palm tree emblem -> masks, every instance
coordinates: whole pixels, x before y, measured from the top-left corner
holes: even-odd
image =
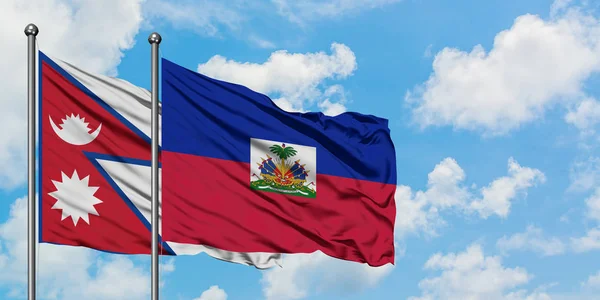
[[[269,147],[269,151],[275,156],[273,158],[266,153],[267,159],[261,158],[262,162],[257,164],[260,171],[260,176],[255,174],[253,176],[259,180],[253,183],[255,188],[262,188],[258,186],[270,186],[271,190],[275,190],[281,192],[296,194],[300,194],[305,196],[314,197],[315,191],[310,187],[310,183],[306,185],[307,176],[310,171],[305,169],[305,164],[300,165],[300,160],[292,161],[290,158],[297,155],[297,150],[290,146],[286,146],[284,142],[281,144],[275,144]]]
[[[292,147],[286,147],[284,143],[280,146],[278,145],[274,145],[269,148],[270,151],[276,155],[281,159],[284,160],[297,154],[297,151]]]

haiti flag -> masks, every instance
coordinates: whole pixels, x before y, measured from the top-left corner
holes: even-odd
[[[355,113],[346,113],[333,117],[317,113],[292,113],[281,110],[266,96],[242,86],[214,79],[184,68],[166,59],[162,59],[162,159],[163,239],[172,242],[207,245],[228,251],[247,252],[311,253],[319,250],[332,257],[379,266],[394,262],[394,238],[396,174],[395,152],[386,119]]]

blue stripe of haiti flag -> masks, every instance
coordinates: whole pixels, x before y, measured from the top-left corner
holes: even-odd
[[[319,174],[391,184],[396,184],[396,166],[394,146],[391,139],[387,120],[378,117],[351,112],[347,112],[333,117],[318,112],[302,113],[290,113],[279,108],[269,97],[251,90],[243,86],[214,79],[182,67],[166,59],[162,59],[162,149],[166,151],[240,162],[252,163],[249,150],[251,139],[279,141],[284,143],[306,145],[317,149],[316,162]]]

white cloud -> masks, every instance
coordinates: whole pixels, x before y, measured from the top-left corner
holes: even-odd
[[[256,35],[250,35],[248,39],[251,42],[257,46],[264,49],[269,49],[276,48],[276,46],[273,42],[260,37]]]
[[[571,167],[570,172],[570,177],[571,183],[567,191],[576,192],[585,192],[590,190],[594,188],[600,184],[600,157],[590,157],[585,160],[576,161]]]
[[[539,170],[520,166],[512,157],[508,162],[508,175],[494,180],[489,186],[485,187],[481,190],[483,197],[470,203],[470,208],[478,212],[482,218],[486,218],[492,214],[496,214],[504,218],[508,216],[511,204],[510,200],[515,198],[516,194],[521,191],[525,191],[538,183],[544,183],[546,179],[543,173]]]
[[[590,275],[586,281],[582,283],[582,286],[585,288],[597,290],[600,290],[600,271],[599,271],[594,275]]]
[[[325,115],[332,116],[338,115],[347,111],[345,106],[346,100],[343,86],[339,85],[334,85],[327,88],[323,95],[325,98],[322,102],[318,103],[318,107]]]
[[[323,113],[324,114],[330,116],[336,116],[342,113],[346,112],[346,108],[343,104],[339,103],[332,103],[328,100],[330,99],[325,99],[323,102],[319,103],[319,107]]]
[[[583,135],[590,135],[594,133],[594,128],[600,121],[600,102],[592,98],[586,98],[586,99],[577,104],[576,108],[568,112],[565,117],[565,122],[572,124],[582,131]]]
[[[587,252],[596,250],[600,250],[600,227],[596,228],[592,228],[588,230],[585,236],[571,238],[571,246],[574,252],[579,253]],[[586,206],[586,210],[585,214],[588,219],[595,221],[600,225],[600,188],[596,188],[593,194],[590,195],[585,201]],[[582,181],[584,186],[587,186],[587,181]]]
[[[587,217],[598,222],[600,225],[600,188],[596,188],[595,193],[593,194],[585,200],[587,211],[586,213]]]
[[[396,222],[396,228],[395,233],[398,238],[402,238],[410,233],[416,233],[421,231],[428,236],[436,236],[438,228],[446,225],[446,222],[440,217],[438,208],[430,204],[428,197],[424,196],[428,193],[419,191],[414,196],[410,187],[406,186],[397,187],[395,198],[397,207]]]
[[[547,293],[543,291],[535,291],[531,293],[527,293],[529,292],[525,290],[520,290],[516,292],[512,292],[508,294],[501,299],[506,300],[553,300],[551,299],[559,300],[554,297],[554,296]],[[575,299],[582,300],[584,299],[576,298]]]
[[[444,158],[428,175],[427,190],[413,193],[410,187],[401,185],[397,188],[395,197],[397,206],[396,225],[395,233],[398,238],[403,238],[406,234],[421,231],[431,236],[437,235],[436,229],[446,224],[445,222],[439,215],[440,211],[455,207],[464,207],[470,195],[468,189],[460,184],[465,178],[464,171],[453,158]]]
[[[600,70],[600,23],[596,18],[584,14],[582,10],[566,8],[564,0],[555,4],[554,15],[548,20],[529,14],[517,17],[512,27],[497,34],[494,40],[493,48],[487,53],[481,45],[475,46],[470,53],[454,48],[445,48],[436,55],[433,64],[433,72],[428,80],[407,94],[405,100],[413,106],[414,121],[422,127],[451,125],[455,128],[479,131],[486,135],[497,135],[504,134],[534,120],[542,118],[546,110],[557,104],[568,104],[585,97],[582,87],[584,83],[591,75]]]
[[[283,98],[276,98],[278,99],[273,99],[273,102],[280,108],[288,112],[298,112],[303,113],[307,112],[304,108],[300,108],[293,106],[295,105],[288,100],[289,99]]]
[[[424,57],[427,58],[431,57],[433,55],[432,50],[433,48],[433,44],[431,44],[427,46],[423,54]]]
[[[555,237],[545,237],[542,230],[540,228],[529,225],[524,233],[517,233],[509,237],[504,236],[498,240],[496,245],[499,250],[503,252],[518,250],[527,250],[539,253],[543,256],[552,256],[565,253],[566,247],[564,243],[559,239]]]
[[[344,14],[356,12],[362,10],[378,8],[402,1],[400,0],[314,0],[297,1],[293,0],[271,0],[276,6],[280,14],[286,17],[291,21],[300,25],[304,25],[306,21],[320,19],[324,17],[337,17]]]
[[[440,213],[446,210],[455,210],[466,214],[477,213],[482,219],[494,215],[504,218],[508,216],[512,202],[520,191],[525,195],[525,191],[536,184],[544,182],[545,178],[543,173],[536,169],[521,166],[511,157],[508,161],[508,176],[501,177],[494,180],[487,186],[480,189],[478,193],[470,189],[463,182],[466,176],[464,171],[453,158],[447,158],[441,161],[428,176],[427,190],[413,193],[409,186],[399,186],[396,194],[397,210],[396,233],[398,238],[407,234],[421,231],[428,235],[433,236],[437,235],[436,229],[445,225],[445,221],[441,218]]]
[[[165,262],[160,262],[159,266],[159,270],[160,274],[167,273],[171,273],[175,271],[175,260],[174,258],[170,258]]]
[[[318,104],[318,106],[325,115],[334,116],[338,115],[342,113],[346,112],[346,108],[343,104],[339,103],[331,103],[329,99],[325,99],[324,101]]]
[[[264,22],[270,22],[277,27],[281,22],[280,16],[301,27],[308,25],[306,21],[340,16],[344,14],[357,12],[380,7],[397,2],[402,0],[311,0],[305,1],[271,0],[252,1],[252,5],[246,0],[230,0],[226,1],[210,0],[146,0],[143,8],[146,19],[144,25],[150,28],[155,26],[159,22],[166,21],[175,28],[190,30],[200,35],[221,38],[229,34],[246,41],[260,48],[267,49],[272,49],[276,47],[275,43],[257,34],[254,30],[256,26],[251,22],[256,18]]]
[[[560,13],[563,12],[564,12],[565,9],[568,9],[569,5],[571,4],[573,0],[555,0],[552,4],[550,10],[550,12],[551,16],[555,16]]]
[[[194,300],[227,300],[227,295],[225,291],[217,286],[211,286],[211,287],[203,292],[199,298],[195,298]]]
[[[460,299],[550,299],[543,293],[536,292],[529,295],[523,290],[512,291],[518,287],[526,284],[534,277],[521,267],[510,268],[503,266],[501,258],[497,256],[485,256],[481,246],[477,244],[469,245],[465,252],[444,254],[439,253],[432,255],[425,264],[424,269],[434,271],[442,271],[438,276],[426,278],[419,282],[419,287],[422,292],[422,296],[408,298],[413,300],[438,299],[445,299],[449,300]]]
[[[311,254],[302,254],[286,255],[284,259],[284,267],[276,268],[265,272],[261,281],[263,285],[263,293],[267,300],[284,300],[303,299],[311,293],[329,291],[345,295],[360,291],[366,288],[373,287],[393,270],[394,266],[388,264],[381,267],[371,267],[367,265],[332,258],[319,251]]]
[[[224,2],[208,0],[188,0],[176,1],[154,0],[148,0],[144,6],[144,15],[153,21],[159,21],[166,20],[177,28],[189,29],[201,35],[214,36],[220,35],[220,26],[233,30],[240,28],[245,19],[242,14],[237,8],[239,3],[235,1],[228,1],[226,5]]]
[[[335,102],[331,103],[325,102],[331,96],[340,92],[338,87],[331,91],[332,86],[327,87],[324,83],[325,80],[336,80],[343,79],[351,75],[357,67],[355,55],[350,48],[342,44],[334,43],[330,46],[332,53],[329,55],[323,52],[311,53],[292,53],[282,50],[273,52],[265,63],[242,63],[227,59],[219,55],[214,56],[206,62],[198,66],[198,72],[219,79],[239,84],[244,85],[258,92],[270,95],[281,108],[296,111],[300,111],[314,103],[316,99],[321,99],[321,105],[335,113],[341,111],[342,102]],[[325,92],[321,88],[326,88]]]
[[[62,299],[143,299],[148,297],[150,288],[149,279],[145,269],[135,265],[129,258],[114,255],[108,262],[98,259],[96,265],[97,273],[88,275],[88,280],[77,282],[70,281],[70,284],[80,284],[81,292],[78,288],[62,287]]]
[[[424,193],[427,197],[429,202],[435,207],[442,209],[444,209],[456,206],[463,206],[469,196],[467,188],[459,185],[465,178],[465,173],[464,171],[453,158],[446,158],[435,166],[434,170],[428,174],[428,190]]]
[[[148,299],[150,290],[150,278],[146,267],[142,268],[138,267],[128,257],[121,255],[99,255],[99,252],[87,248],[45,244],[40,244],[38,248],[39,253],[38,270],[38,291],[40,298],[77,299],[104,299],[119,300]],[[16,200],[11,208],[9,219],[4,223],[0,225],[0,241],[2,246],[0,252],[0,284],[10,289],[12,293],[18,295],[23,294],[26,285],[27,259],[26,223],[27,217],[27,206],[26,199],[22,198]],[[175,270],[171,262],[165,266],[161,266],[163,276]]]
[[[586,252],[596,250],[600,250],[600,228],[595,228],[589,230],[585,236],[577,238],[571,238],[571,244],[574,251],[578,253]]]
[[[26,37],[22,31],[29,22],[35,23],[40,29],[38,43],[42,51],[48,54],[55,55],[90,71],[114,75],[124,51],[132,47],[142,19],[141,8],[142,0],[71,1],[65,0],[35,0],[29,1],[5,0],[0,2],[0,10],[3,14],[0,20],[0,38],[5,46],[0,49],[3,70],[12,70],[0,73],[0,89],[4,93],[0,101],[2,112],[0,116],[0,128],[5,128],[0,136],[0,187],[9,188],[21,184],[25,181],[26,143],[26,66]],[[110,16],[110,22],[106,22],[106,16]]]
[[[592,157],[585,161],[576,162],[571,170],[571,184],[568,190],[573,191],[588,191],[594,189],[594,192],[584,200],[586,207],[585,216],[600,225],[600,190],[597,186],[600,181],[600,158]],[[571,247],[575,253],[579,253],[597,250],[600,250],[600,227],[589,229],[585,236],[571,238]]]
[[[274,43],[258,37],[252,33],[249,25],[253,15],[259,14],[261,19],[269,18],[275,16],[283,16],[289,21],[303,27],[310,21],[318,19],[336,17],[346,14],[359,12],[365,10],[384,7],[402,0],[323,0],[293,1],[287,0],[253,1],[251,6],[246,0],[229,0],[225,2],[216,0],[146,0],[144,7],[144,15],[148,18],[146,26],[152,26],[151,22],[167,21],[175,27],[188,29],[202,35],[211,36],[219,36],[226,31],[241,34],[249,41],[262,48],[274,48]]]

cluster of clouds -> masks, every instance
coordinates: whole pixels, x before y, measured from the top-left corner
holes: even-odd
[[[472,130],[489,136],[506,134],[543,117],[546,112],[556,107],[567,109],[565,120],[583,130],[592,130],[598,119],[599,101],[584,92],[584,83],[594,74],[600,71],[600,22],[593,14],[557,1],[548,20],[536,15],[527,14],[517,17],[512,27],[497,34],[494,39],[493,48],[487,51],[479,44],[469,52],[449,47],[444,48],[435,55],[432,73],[427,81],[408,92],[405,99],[411,106],[415,123],[423,128],[431,126],[451,126],[457,129]]]
[[[433,71],[428,80],[409,91],[404,99],[412,110],[413,122],[423,129],[433,126],[451,126],[456,129],[476,132],[485,137],[506,135],[544,117],[551,110],[562,109],[566,123],[579,129],[583,137],[594,137],[600,120],[600,101],[586,92],[586,84],[600,69],[600,20],[584,6],[576,7],[568,0],[557,0],[552,6],[549,19],[528,14],[517,17],[512,27],[497,34],[491,49],[487,51],[480,45],[475,46],[470,52],[448,47],[438,52],[433,59]],[[424,294],[419,299],[549,299],[555,296],[545,292],[543,287],[531,293],[525,291],[505,292],[530,281],[532,275],[522,268],[502,268],[501,257],[483,257],[480,245],[474,244],[461,254],[433,255],[425,265],[425,269],[441,271],[439,277],[424,279],[419,285]],[[502,255],[512,251],[532,251],[543,257],[600,250],[600,170],[599,158],[592,156],[575,163],[572,170],[570,192],[591,193],[584,201],[583,220],[589,226],[584,236],[558,237],[546,235],[541,228],[530,225],[522,232],[499,238],[495,247]],[[466,206],[464,201],[446,202],[446,206],[427,200],[427,194],[433,185],[430,175],[428,190],[411,195],[409,187],[403,187],[405,198],[417,200],[405,204],[406,217],[414,215],[414,220],[405,221],[411,231],[421,230],[434,235],[438,227],[445,223],[438,218],[439,210],[449,206],[463,210],[477,206]],[[583,288],[599,291],[599,273],[591,275],[581,284]],[[446,163],[447,176],[457,182],[465,178],[452,163]],[[530,170],[524,178],[537,178],[537,180],[524,180],[525,186],[543,182],[543,174]],[[465,198],[466,192],[452,184],[444,189],[454,195],[451,199]],[[502,216],[500,207],[511,208],[505,205],[481,207],[482,211]],[[517,176],[496,186],[503,186],[512,181],[513,186],[519,186]],[[484,282],[498,282],[498,290]],[[492,290],[463,290],[469,288],[479,287]],[[584,299],[583,293],[572,298]],[[510,202],[493,201],[498,204]],[[472,282],[482,282],[479,286]]]
[[[280,14],[286,17],[291,21],[304,27],[308,21],[313,21],[325,17],[338,17],[342,15],[368,9],[382,8],[387,5],[400,2],[402,0],[371,0],[367,1],[361,0],[331,0],[327,1],[311,0],[304,1],[286,0],[272,0]]]
[[[272,100],[280,107],[286,111],[305,112],[306,108],[316,104],[322,109],[324,114],[335,115],[342,113],[346,110],[344,105],[345,99],[343,87],[338,84],[329,86],[324,84],[324,80],[337,80],[344,79],[352,75],[357,68],[355,53],[347,46],[339,43],[332,43],[331,48],[331,55],[323,52],[311,53],[290,53],[284,50],[274,51],[264,63],[255,63],[239,62],[216,55],[198,66],[198,72],[219,79],[244,85],[260,93],[278,96]]]
[[[584,201],[584,209],[583,218],[588,225],[587,233],[582,236],[570,238],[569,243],[573,251],[577,253],[582,253],[600,250],[600,162],[600,158],[593,156],[586,159],[574,163],[571,172],[571,184],[567,190],[579,195],[587,193],[588,195]]]
[[[253,29],[252,21],[258,14],[261,23],[269,20],[273,26],[280,26],[283,20],[302,30],[308,29],[310,24],[325,20],[338,19],[349,14],[355,14],[365,10],[378,9],[383,9],[387,6],[401,2],[402,0],[306,0],[301,1],[291,0],[270,0],[254,1],[249,6],[247,0],[230,0],[226,2],[214,0],[146,0],[143,7],[144,15],[148,20],[144,25],[151,26],[160,22],[166,22],[178,29],[190,30],[200,35],[221,38],[227,35],[232,35],[239,39],[245,40],[256,47],[267,49],[272,49],[277,47],[276,43],[262,36]]]
[[[411,297],[410,300],[420,300],[443,299],[453,300],[466,299],[515,299],[542,300],[551,299],[547,294],[541,291],[530,293],[523,289],[511,291],[529,282],[534,277],[524,269],[519,267],[511,268],[503,266],[501,256],[486,256],[480,244],[471,244],[464,252],[443,254],[437,253],[431,256],[424,265],[425,270],[440,271],[439,276],[424,279],[419,282],[419,286],[423,294],[419,297]]]
[[[200,297],[193,299],[196,300],[227,300],[228,297],[226,292],[224,290],[220,288],[216,285],[210,287],[201,294]]]
[[[464,183],[466,174],[454,158],[446,158],[439,163],[434,168],[428,175],[427,190],[413,192],[409,186],[402,185],[397,188],[396,197],[397,206],[396,229],[396,235],[402,237],[410,233],[422,232],[430,236],[437,236],[437,229],[447,224],[439,213],[450,210],[467,215],[475,214],[484,219],[494,215],[504,219],[508,216],[513,201],[521,194],[526,195],[526,189],[545,182],[545,176],[540,170],[522,166],[512,158],[508,158],[508,174],[495,179],[486,186],[474,191],[471,186]]]

